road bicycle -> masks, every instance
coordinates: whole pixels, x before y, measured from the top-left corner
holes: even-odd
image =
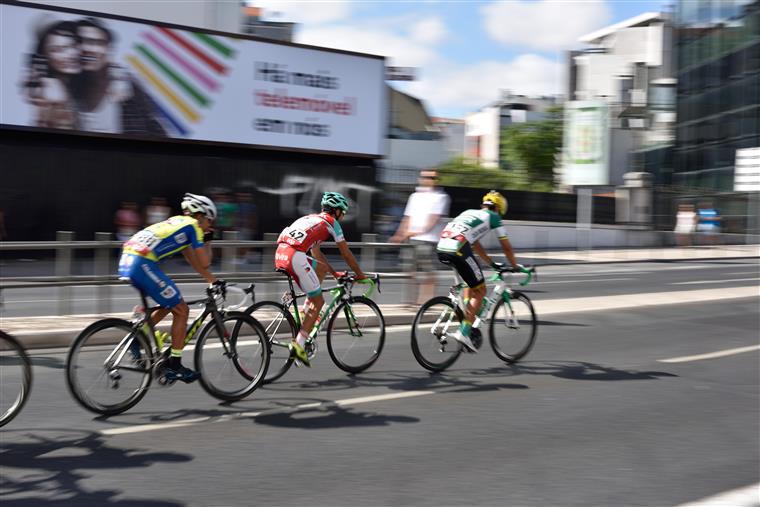
[[[358,296],[352,295],[353,286],[364,281],[357,281],[353,276],[347,275],[340,278],[336,286],[322,289],[322,293],[329,293],[334,299],[323,308],[305,345],[310,361],[317,353],[317,336],[323,324],[327,321],[326,336],[327,350],[334,363],[342,370],[353,374],[362,372],[374,364],[380,356],[385,340],[385,320],[377,304],[369,298],[373,290],[380,287],[380,276],[375,274],[367,279],[371,285],[365,294]],[[289,288],[283,295],[280,302],[272,301],[257,302],[245,310],[246,314],[254,315],[264,326],[270,340],[271,366],[263,383],[270,383],[282,377],[294,362],[289,346],[301,327],[302,317],[298,307],[298,300],[304,298],[306,294],[296,292],[293,279],[286,271],[278,269],[280,273],[287,275]]]
[[[30,359],[24,348],[16,338],[0,330],[0,427],[4,426],[17,416],[28,399],[31,390],[32,380],[32,371]]]
[[[66,366],[66,379],[69,390],[77,402],[90,411],[106,416],[122,413],[137,404],[146,394],[153,378],[161,386],[170,386],[175,382],[165,377],[165,368],[170,352],[170,337],[165,344],[150,322],[150,315],[161,307],[148,307],[146,295],[140,292],[142,307],[137,307],[132,320],[108,318],[93,323],[80,333],[69,349]],[[234,289],[244,295],[241,288],[222,286],[208,286],[205,298],[186,302],[190,305],[203,305],[203,310],[188,327],[185,342],[185,350],[194,349],[195,368],[200,372],[201,387],[212,396],[227,402],[239,400],[249,395],[262,384],[269,364],[269,350],[266,333],[261,324],[248,314],[225,307],[228,289]],[[195,345],[187,345],[197,336]]]
[[[487,321],[490,345],[497,356],[507,363],[514,363],[525,357],[534,345],[537,333],[537,320],[535,311],[531,302],[527,295],[510,287],[510,276],[515,271],[510,267],[499,268],[487,281],[495,282],[489,294],[484,298],[480,312],[473,323],[471,339],[476,348],[480,349],[483,341],[480,325]],[[463,345],[454,338],[464,314],[463,290],[467,284],[459,283],[451,287],[448,296],[434,297],[423,304],[415,316],[412,326],[411,343],[414,356],[421,366],[433,372],[443,371],[454,363],[463,351]],[[527,285],[536,273],[535,268],[530,268],[524,281],[520,282],[521,287]]]

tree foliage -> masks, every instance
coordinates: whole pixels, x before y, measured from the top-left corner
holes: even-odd
[[[554,169],[557,157],[562,147],[563,127],[562,107],[552,107],[547,112],[547,117],[542,120],[514,124],[502,131],[501,157],[510,169],[523,173],[529,180],[542,187],[553,189],[555,181]]]

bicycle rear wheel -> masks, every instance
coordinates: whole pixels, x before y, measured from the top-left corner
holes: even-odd
[[[513,292],[507,304],[503,299],[498,302],[494,308],[489,325],[489,339],[495,354],[502,360],[508,363],[515,363],[528,354],[535,342],[537,333],[537,318],[531,301],[525,294],[518,292]]]
[[[265,330],[270,342],[270,364],[263,383],[267,384],[280,378],[286,373],[293,363],[293,359],[290,353],[289,345],[299,332],[294,318],[285,306],[277,302],[271,301],[261,301],[246,309],[245,313],[251,315],[261,323]]]
[[[431,299],[424,303],[416,314],[412,327],[411,340],[413,355],[420,365],[433,372],[440,372],[453,364],[462,352],[462,346],[460,342],[454,339],[452,335],[458,330],[462,316],[461,310],[455,307],[450,298],[440,296]]]
[[[110,318],[93,323],[79,334],[69,349],[66,364],[66,380],[69,390],[76,401],[86,409],[99,414],[108,416],[122,413],[137,404],[146,394],[151,381],[152,354],[147,337],[126,320]]]
[[[241,312],[227,312],[222,316],[223,330],[221,336],[213,319],[202,329],[195,347],[195,363],[200,375],[200,384],[209,394],[224,401],[237,401],[251,394],[264,380],[270,360],[267,334],[260,323],[248,314]]]
[[[385,335],[385,321],[379,308],[372,300],[361,296],[356,296],[340,303],[331,316],[327,328],[326,337],[328,352],[334,363],[341,369],[349,373],[360,373],[368,368],[377,361],[384,345]]]
[[[31,390],[32,378],[31,362],[22,345],[12,336],[0,330],[0,427],[6,425],[21,411],[29,396]]]

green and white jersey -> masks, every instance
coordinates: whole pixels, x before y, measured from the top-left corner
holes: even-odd
[[[501,218],[496,212],[485,209],[471,209],[465,211],[448,223],[441,234],[440,240],[437,245],[437,250],[445,252],[457,252],[466,244],[473,244],[487,234],[490,230],[495,230],[499,238],[506,238],[507,234],[502,224]]]

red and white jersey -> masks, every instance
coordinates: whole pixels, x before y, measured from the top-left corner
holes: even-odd
[[[336,242],[341,242],[345,241],[342,229],[338,221],[330,214],[324,212],[317,214],[313,214],[301,217],[288,227],[283,230],[278,238],[277,242],[281,244],[284,243],[289,245],[298,251],[307,252],[315,245],[332,238]]]

